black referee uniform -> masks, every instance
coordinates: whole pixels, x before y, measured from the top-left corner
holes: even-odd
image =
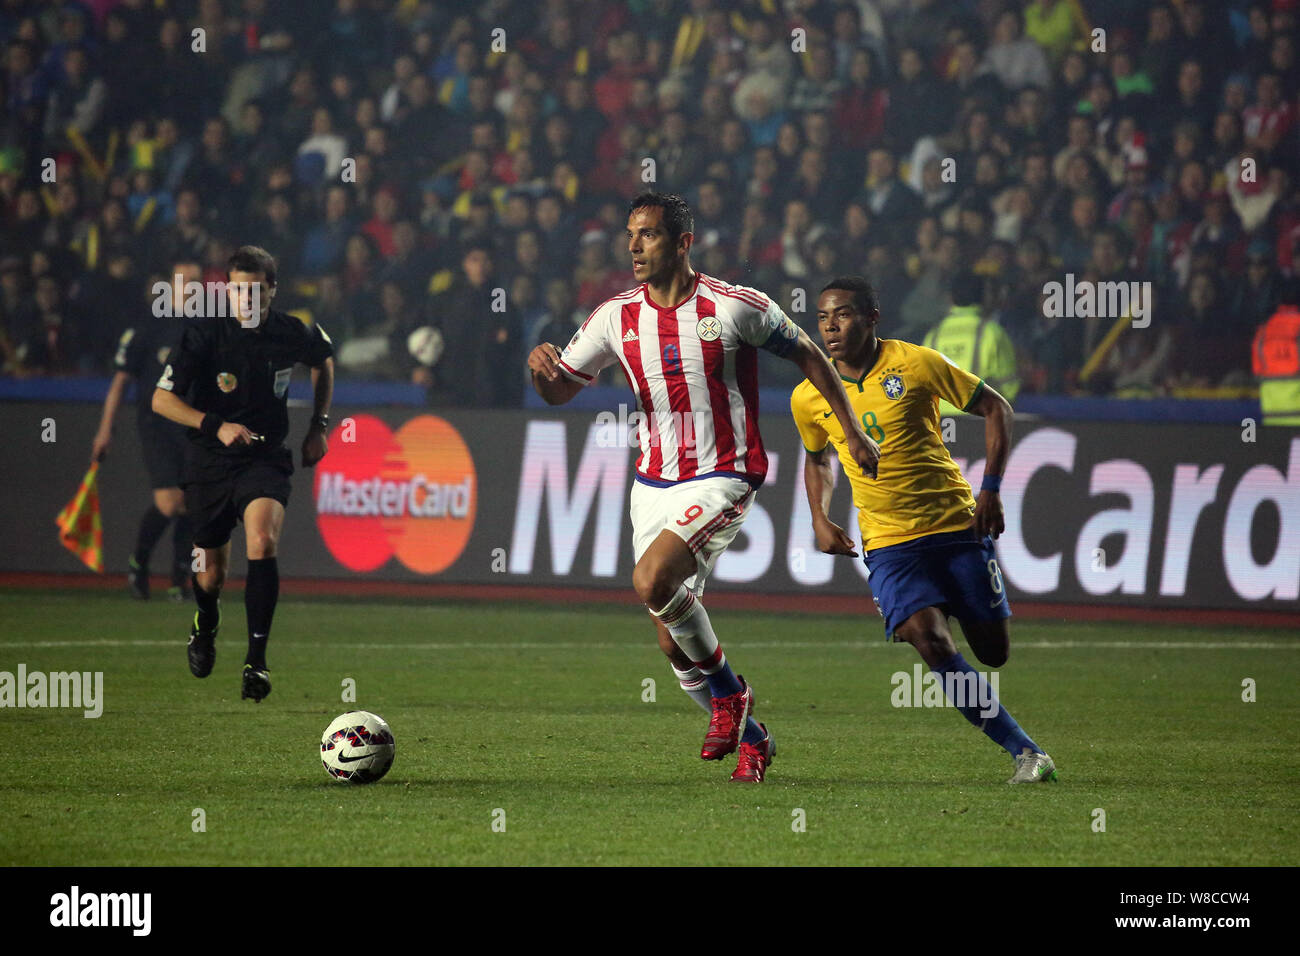
[[[181,481],[197,547],[211,549],[225,545],[249,502],[266,496],[287,505],[291,489],[292,455],[284,443],[288,433],[287,392],[295,363],[318,366],[334,354],[331,341],[319,326],[310,327],[286,313],[269,310],[257,329],[244,327],[236,319],[224,317],[190,321],[156,386],[184,397],[194,409],[243,426],[263,439],[247,444],[223,445],[217,437],[188,428],[189,446]]]
[[[185,428],[154,413],[151,407],[153,384],[163,373],[180,335],[181,324],[173,319],[153,318],[122,332],[114,359],[114,368],[133,377],[136,386],[137,426],[151,489],[179,488],[187,447]],[[147,595],[149,558],[154,546],[172,521],[151,505],[141,522],[136,549],[132,556],[133,573],[138,571],[142,579],[143,594]],[[175,517],[171,577],[175,599],[183,599],[188,587],[191,558],[191,523],[185,514]]]
[[[189,323],[158,384],[159,389],[187,395],[187,405],[204,414],[203,427],[189,430],[189,446],[181,483],[193,524],[195,545],[206,550],[224,547],[250,502],[267,497],[287,506],[291,489],[292,455],[284,443],[288,433],[287,395],[294,364],[322,367],[333,354],[332,342],[319,326],[309,327],[290,315],[269,309],[256,326],[245,326],[233,317],[213,317]],[[244,665],[242,697],[261,701],[270,691],[265,652],[280,589],[276,556],[249,557],[244,593],[249,643]],[[220,623],[219,588],[209,592],[196,575],[194,593],[198,607],[187,650],[191,672],[198,677],[207,677],[215,659],[215,640]],[[261,440],[224,446],[216,435],[221,422],[240,424]]]

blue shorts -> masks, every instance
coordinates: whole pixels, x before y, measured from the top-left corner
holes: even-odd
[[[896,628],[919,610],[933,605],[959,620],[987,621],[1009,618],[1011,612],[991,537],[977,538],[974,532],[965,530],[929,535],[899,544],[872,550],[864,554],[874,601],[885,619],[886,639],[892,638]]]

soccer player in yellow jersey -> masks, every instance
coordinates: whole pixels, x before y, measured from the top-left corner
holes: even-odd
[[[867,477],[846,454],[844,434],[828,403],[807,380],[796,387],[791,398],[792,412],[807,453],[804,475],[818,550],[857,558],[854,539],[827,516],[834,480],[829,451],[833,445],[852,486],[873,597],[884,618],[887,638],[912,644],[943,685],[948,698],[968,720],[1010,753],[1016,763],[1012,783],[1056,780],[1056,767],[999,703],[985,679],[957,651],[947,621],[955,616],[978,660],[989,667],[999,667],[1008,659],[1010,611],[992,541],[1005,529],[999,486],[1010,446],[1012,409],[1002,395],[931,348],[876,336],[880,310],[875,290],[864,277],[835,278],[820,292],[817,315],[820,335],[846,389],[851,409],[881,449],[876,477]],[[942,441],[938,408],[940,399],[986,420],[986,467],[978,501]]]

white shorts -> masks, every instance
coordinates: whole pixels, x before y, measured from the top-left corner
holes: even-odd
[[[754,499],[754,488],[739,478],[719,476],[682,482],[662,489],[634,480],[630,498],[630,513],[633,529],[634,558],[637,562],[662,531],[669,530],[681,538],[696,558],[697,571],[683,583],[699,597],[703,592],[705,581],[718,557],[734,540]]]

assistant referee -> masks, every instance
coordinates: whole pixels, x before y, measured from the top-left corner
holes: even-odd
[[[121,335],[114,361],[116,371],[104,402],[99,429],[93,439],[91,455],[93,461],[104,461],[112,441],[115,417],[131,380],[136,382],[138,432],[152,492],[152,503],[140,519],[135,548],[128,560],[127,586],[134,597],[147,600],[150,595],[149,567],[152,552],[169,525],[174,522],[170,598],[180,604],[188,600],[190,592],[192,534],[180,484],[188,444],[183,427],[158,417],[152,410],[152,389],[147,387],[161,376],[181,331],[181,322],[172,316],[183,316],[186,289],[203,278],[200,263],[184,260],[173,263],[170,275],[172,307],[164,318],[147,313]]]
[[[284,442],[288,434],[287,391],[295,363],[311,366],[315,409],[302,449],[302,466],[313,467],[327,452],[326,435],[334,375],[331,340],[319,325],[308,327],[294,317],[269,308],[276,291],[276,261],[266,250],[244,245],[227,260],[227,314],[189,321],[153,394],[152,410],[189,428],[190,443],[181,482],[194,530],[194,544],[201,552],[193,589],[198,609],[191,627],[187,654],[191,672],[202,679],[212,672],[220,617],[219,596],[228,572],[231,534],[237,521],[244,522],[248,562],[245,595],[249,647],[243,668],[241,698],[261,701],[271,690],[265,654],[279,589],[277,546],[291,489],[292,457]],[[190,394],[192,406],[179,396]]]

